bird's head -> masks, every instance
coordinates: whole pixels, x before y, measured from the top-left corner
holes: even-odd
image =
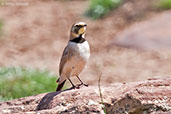
[[[71,28],[71,32],[70,39],[71,40],[75,38],[77,38],[81,36],[82,37],[84,37],[86,30],[87,24],[83,22],[80,22],[73,24]]]

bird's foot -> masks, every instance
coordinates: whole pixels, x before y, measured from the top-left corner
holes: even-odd
[[[88,87],[88,84],[87,84],[82,83],[78,85],[78,86],[82,86],[83,85],[87,87]]]
[[[88,87],[88,85],[83,83],[77,85],[75,85],[70,88],[73,89],[80,89],[80,88],[82,85]]]
[[[73,86],[70,88],[75,89],[79,89],[81,87],[77,85],[78,86]]]
[[[88,87],[88,84],[82,84],[87,87]]]

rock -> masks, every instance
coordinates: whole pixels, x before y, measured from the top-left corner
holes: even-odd
[[[149,49],[157,50],[158,49],[166,49],[171,48],[171,20],[171,11],[167,11],[165,12],[160,14],[152,18],[145,21],[134,24],[134,25],[120,33],[119,34],[115,39],[114,44],[120,46],[132,48]]]
[[[56,113],[60,114],[67,113],[75,114],[75,113],[79,114],[83,113],[90,114],[100,113],[103,114],[105,109],[108,114],[163,114],[167,114],[171,113],[171,76],[170,78],[164,79],[155,78],[144,81],[139,82],[121,83],[115,83],[109,86],[101,86],[102,100],[99,94],[99,88],[95,86],[89,87],[83,87],[79,89],[68,89],[63,91],[57,92],[45,93],[33,96],[22,98],[0,103],[0,113],[7,114],[52,114]]]

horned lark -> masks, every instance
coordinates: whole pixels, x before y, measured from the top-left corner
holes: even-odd
[[[82,22],[78,22],[78,23],[73,24],[71,28],[70,37],[69,41],[63,52],[63,54],[60,63],[59,70],[59,74],[60,76],[58,80],[57,79],[58,85],[56,91],[60,91],[62,88],[64,84],[67,79],[69,80],[73,87],[74,88],[76,87],[72,82],[70,79],[70,77],[76,76],[79,80],[81,82],[81,86],[82,84],[86,86],[88,86],[87,85],[83,83],[79,77],[79,75],[82,71],[87,63],[90,56],[90,49],[89,44],[86,40],[85,38],[86,26],[87,26],[86,23]]]

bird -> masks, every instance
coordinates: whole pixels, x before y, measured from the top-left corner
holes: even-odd
[[[60,91],[64,85],[67,79],[71,83],[72,87],[72,88],[76,88],[78,86],[75,86],[73,82],[72,82],[70,78],[76,76],[81,83],[79,85],[89,86],[83,82],[79,77],[79,74],[82,72],[88,61],[90,56],[90,47],[88,42],[85,38],[86,31],[87,25],[85,22],[78,22],[73,24],[70,31],[70,35],[68,43],[64,50],[60,61],[59,68],[59,77],[56,82],[58,83],[58,88],[57,86],[56,91]]]

